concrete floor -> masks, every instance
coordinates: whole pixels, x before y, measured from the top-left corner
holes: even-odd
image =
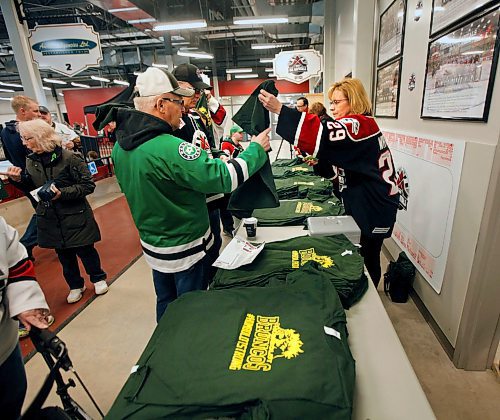
[[[144,348],[155,326],[154,315],[154,293],[149,270],[142,257],[112,284],[109,293],[95,300],[59,333],[59,337],[67,343],[75,367],[103,410],[107,412],[126,379],[131,367],[136,361]],[[382,301],[421,384],[438,419],[490,420],[500,418],[500,382],[493,371],[471,372],[455,369],[428,325],[412,301],[405,304],[394,304],[379,292]],[[26,404],[32,400],[48,372],[43,360],[38,354],[26,364],[29,386]],[[93,207],[97,207],[120,196],[115,180],[111,178],[100,182],[91,200]],[[18,204],[13,206],[6,203],[0,205],[0,214],[10,223],[22,230],[24,226]],[[94,417],[100,418],[83,392],[82,387],[78,385],[70,394]],[[49,405],[61,404],[54,390],[48,400]],[[32,216],[28,207],[26,214]]]

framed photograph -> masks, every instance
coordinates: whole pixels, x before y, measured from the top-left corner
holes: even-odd
[[[472,14],[482,8],[499,0],[433,0],[430,33],[431,37],[436,34],[448,28],[456,22],[463,18]]]
[[[465,22],[462,26],[442,35],[429,43],[424,90],[421,113],[421,118],[461,119],[466,120],[487,121],[499,52],[499,9],[498,5],[494,10],[488,11]]]
[[[403,50],[405,20],[406,2],[405,0],[394,0],[394,2],[384,11],[380,17],[379,32],[378,61],[378,67],[401,55]]]
[[[386,117],[397,118],[398,114],[400,79],[400,75],[401,59],[399,59],[382,67],[377,72],[377,77],[375,101],[375,110],[374,115],[377,117]]]

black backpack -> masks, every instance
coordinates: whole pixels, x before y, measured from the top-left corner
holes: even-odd
[[[404,252],[400,252],[397,262],[390,262],[387,271],[384,275],[384,290],[386,295],[390,296],[391,300],[396,303],[406,303],[408,299],[409,294],[415,275],[415,268]]]

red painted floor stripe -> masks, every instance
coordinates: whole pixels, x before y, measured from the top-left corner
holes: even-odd
[[[116,278],[118,274],[136,260],[141,253],[141,248],[138,233],[136,229],[127,204],[125,198],[122,197],[100,207],[94,211],[95,217],[100,228],[102,240],[96,244],[101,260],[102,267],[108,276],[108,284]],[[55,331],[78,311],[82,309],[94,295],[94,289],[81,263],[80,269],[87,288],[81,300],[74,304],[67,304],[66,299],[69,289],[62,275],[62,268],[54,250],[48,249],[42,249],[37,247],[34,251],[36,276],[44,292],[52,313],[55,317],[55,322],[50,329]],[[34,349],[30,339],[26,338],[20,341],[23,356],[27,355]],[[113,293],[112,286],[107,293]],[[106,295],[98,298],[105,299]]]

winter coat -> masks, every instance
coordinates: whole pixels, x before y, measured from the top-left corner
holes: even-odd
[[[101,239],[98,226],[94,218],[92,210],[85,196],[92,193],[96,187],[86,164],[81,156],[71,151],[57,147],[53,152],[39,154],[33,153],[28,156],[26,164],[27,177],[26,182],[30,182],[36,188],[44,185],[47,181],[52,180],[61,192],[61,197],[48,203],[39,202],[36,209],[38,237],[38,243],[40,247],[61,249],[83,246],[93,244]]]

